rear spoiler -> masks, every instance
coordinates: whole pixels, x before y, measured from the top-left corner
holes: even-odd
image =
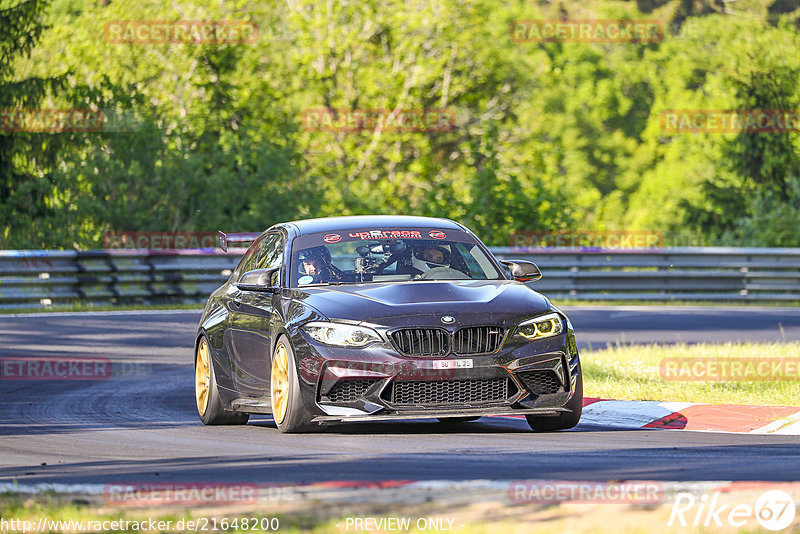
[[[218,243],[219,247],[222,251],[227,252],[229,243],[235,243],[240,244],[244,243],[251,244],[261,233],[231,233],[227,234],[221,231],[218,231]]]

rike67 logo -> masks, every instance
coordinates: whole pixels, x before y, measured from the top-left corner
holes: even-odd
[[[780,531],[789,526],[795,518],[796,508],[793,498],[786,492],[777,489],[767,491],[760,496],[753,505],[749,503],[725,504],[720,502],[721,492],[714,492],[711,496],[704,494],[699,497],[687,492],[677,493],[667,525],[671,527],[678,525],[684,527],[690,525],[696,527],[721,527],[727,525],[739,529],[745,527],[753,528],[753,518],[763,528],[770,531]]]

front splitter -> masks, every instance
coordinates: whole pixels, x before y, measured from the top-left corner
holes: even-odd
[[[565,408],[513,409],[505,410],[495,408],[491,409],[471,409],[411,410],[386,414],[373,414],[342,416],[315,416],[311,422],[324,423],[371,421],[380,421],[414,419],[428,419],[458,417],[490,416],[507,415],[536,415],[544,417],[551,416],[556,416],[561,413],[570,411]]]

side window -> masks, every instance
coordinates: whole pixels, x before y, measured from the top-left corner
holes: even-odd
[[[469,271],[471,278],[476,279],[485,279],[486,275],[484,270],[478,262],[472,253],[477,247],[474,245],[468,250],[464,244],[458,244],[457,247],[459,255]]]
[[[254,267],[258,254],[265,239],[259,239],[250,246],[237,267],[236,276],[237,283],[243,274],[254,269]]]
[[[267,236],[259,253],[255,269],[263,269],[276,268],[282,266],[283,252],[283,241],[280,235],[276,234],[272,234]]]

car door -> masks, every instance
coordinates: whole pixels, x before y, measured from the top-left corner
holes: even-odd
[[[241,305],[241,292],[237,286],[237,282],[241,275],[253,269],[265,237],[259,237],[250,246],[243,256],[233,273],[231,281],[227,286],[225,293],[220,298],[220,303],[228,311],[224,321],[223,333],[224,359],[223,363],[226,367],[227,371],[216,378],[219,386],[228,389],[236,389],[236,382],[233,377],[239,372],[237,367],[239,360],[236,355],[236,351],[233,341],[233,331],[231,326],[239,321],[238,312]]]
[[[269,389],[271,344],[271,334],[278,321],[276,307],[280,296],[269,292],[242,290],[237,287],[230,324],[231,354],[234,381],[237,390],[249,396],[261,397],[266,395]],[[281,267],[282,263],[284,240],[280,233],[268,234],[261,244],[254,261],[239,273],[239,277],[249,270]],[[275,283],[280,283],[280,275],[276,272]]]

